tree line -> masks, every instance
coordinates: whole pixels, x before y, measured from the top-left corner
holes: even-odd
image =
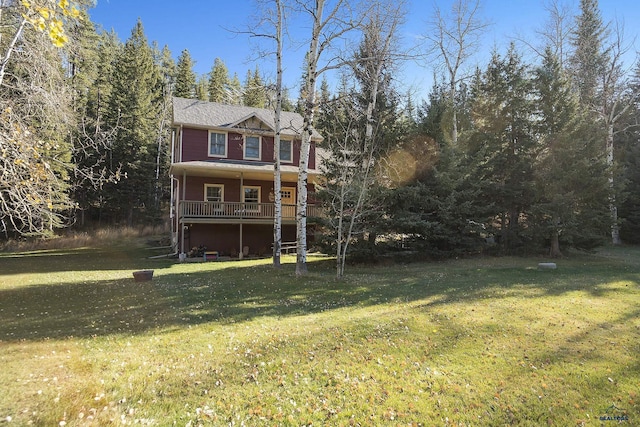
[[[2,53],[0,92],[2,106],[0,131],[2,174],[0,185],[0,231],[4,239],[21,236],[52,236],[60,229],[85,226],[154,223],[166,221],[169,192],[168,169],[170,160],[171,116],[171,96],[177,96],[267,108],[273,103],[273,86],[264,81],[259,68],[247,71],[246,80],[241,84],[236,72],[231,77],[222,59],[215,57],[210,73],[198,77],[193,70],[194,64],[187,48],[174,60],[168,45],[161,48],[146,38],[142,21],[138,21],[125,42],[120,41],[116,33],[97,30],[87,12],[92,2],[61,2],[42,0],[33,2],[1,2],[0,7],[0,49]],[[285,102],[282,108],[291,110],[295,106]]]
[[[351,52],[331,50],[326,42],[317,46],[324,58],[323,64],[317,51],[304,60],[300,93],[296,101],[275,82],[266,82],[258,68],[248,70],[244,81],[229,73],[222,58],[215,58],[210,73],[198,77],[187,48],[174,60],[170,49],[148,42],[140,20],[124,43],[112,32],[97,31],[86,11],[89,5],[79,1],[64,10],[51,0],[30,3],[10,2],[0,5],[2,68],[0,125],[2,177],[0,184],[0,226],[4,239],[21,235],[53,235],[59,229],[94,224],[134,224],[165,221],[168,202],[172,96],[274,109],[297,110],[325,137],[321,148],[332,154],[324,166],[325,179],[317,192],[329,215],[323,221],[324,244],[339,255],[343,272],[346,255],[365,259],[400,250],[440,257],[487,250],[503,253],[546,252],[559,257],[565,247],[590,249],[607,241],[640,243],[640,167],[639,121],[640,64],[629,70],[623,68],[624,36],[613,23],[602,22],[597,0],[580,0],[580,13],[573,19],[552,1],[542,46],[513,42],[505,52],[494,51],[488,64],[468,64],[479,37],[490,25],[480,19],[480,0],[456,0],[450,14],[436,8],[426,32],[430,45],[427,51],[430,64],[441,64],[427,100],[415,100],[393,76],[409,57],[399,46],[397,35],[406,11],[401,1],[392,7],[382,2],[336,1],[333,25],[318,21],[318,31],[334,31],[313,36],[336,41],[347,32],[356,42]],[[332,92],[326,78],[316,81],[327,70],[338,71],[337,86]],[[48,6],[50,14],[32,8]]]

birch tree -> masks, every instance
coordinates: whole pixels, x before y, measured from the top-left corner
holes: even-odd
[[[69,91],[65,84],[59,48],[68,41],[65,23],[78,17],[79,12],[74,3],[65,2],[43,1],[32,3],[0,0],[0,24],[2,31],[0,42],[0,93],[2,109],[0,116],[0,225],[6,236],[9,231],[24,235],[51,235],[55,229],[66,225],[69,211],[74,206],[69,197],[69,179],[72,148],[65,137],[73,126],[73,116]]]
[[[458,139],[458,130],[457,109],[455,104],[456,94],[456,88],[467,75],[460,75],[462,68],[470,57],[479,49],[482,34],[490,24],[480,18],[480,0],[455,0],[451,8],[451,14],[446,17],[438,5],[434,5],[434,12],[432,20],[428,24],[428,30],[425,37],[430,43],[429,50],[429,56],[435,57],[442,61],[448,78],[449,98],[452,117],[451,122],[451,141],[455,145]]]
[[[259,23],[254,30],[248,32],[244,31],[238,31],[253,37],[270,40],[275,46],[275,50],[258,48],[257,55],[262,57],[275,55],[276,63],[276,77],[275,88],[276,100],[274,108],[274,121],[275,125],[274,134],[274,210],[273,239],[273,265],[276,269],[281,267],[282,228],[282,197],[281,190],[282,186],[280,153],[281,137],[281,116],[284,90],[283,83],[283,69],[282,64],[283,56],[284,34],[286,30],[285,16],[286,17],[284,0],[275,0],[275,2],[263,1],[259,3],[260,9]],[[258,68],[254,75],[259,78]],[[260,84],[261,89],[265,88]],[[264,95],[264,89],[261,93]]]
[[[303,126],[297,187],[297,210],[296,214],[297,236],[296,276],[307,274],[307,223],[308,175],[309,159],[315,112],[317,108],[316,85],[319,76],[329,70],[338,68],[349,61],[337,53],[327,59],[323,55],[329,55],[328,51],[336,48],[335,44],[346,38],[347,34],[360,26],[364,16],[346,0],[337,0],[328,8],[325,16],[326,0],[296,0],[301,13],[308,15],[311,19],[311,36],[306,58],[303,107]]]
[[[362,95],[365,100],[364,120],[365,126],[362,142],[356,141],[343,147],[344,155],[357,153],[355,158],[343,159],[344,172],[341,178],[344,182],[340,185],[339,207],[339,217],[336,242],[337,254],[336,276],[340,279],[344,274],[347,252],[351,240],[356,229],[357,222],[363,211],[373,185],[375,161],[380,152],[382,143],[379,134],[373,132],[382,125],[382,120],[376,112],[383,86],[390,83],[389,74],[393,68],[396,36],[398,28],[403,20],[403,3],[377,3],[372,8],[364,29],[364,36],[354,66],[356,76],[364,90]],[[349,216],[345,219],[345,207],[346,191],[354,191],[355,198],[349,209]],[[358,133],[347,131],[345,135],[346,139],[355,138]],[[358,147],[359,150],[350,149],[349,146]],[[348,172],[355,171],[355,175]]]
[[[621,244],[616,196],[616,185],[614,177],[615,155],[614,141],[616,132],[616,126],[639,96],[638,91],[631,89],[624,69],[623,58],[629,47],[625,45],[623,28],[617,24],[612,28],[602,22],[597,0],[581,0],[580,5],[581,13],[577,18],[577,24],[572,35],[573,53],[570,64],[573,77],[582,104],[602,126],[606,133],[604,148],[610,172],[609,180],[610,188],[611,242],[615,245]]]

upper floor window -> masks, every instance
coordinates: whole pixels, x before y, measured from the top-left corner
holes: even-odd
[[[292,148],[292,141],[290,140],[281,140],[280,143],[280,151],[279,156],[281,161],[290,163],[293,161]]]
[[[227,133],[209,132],[209,156],[220,157],[227,157]]]
[[[261,159],[261,151],[260,136],[245,136],[244,157],[246,159]]]

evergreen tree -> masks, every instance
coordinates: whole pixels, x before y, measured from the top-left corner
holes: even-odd
[[[188,50],[184,48],[179,57],[177,63],[177,72],[174,92],[174,96],[186,98],[194,98],[196,95],[196,75],[193,69],[194,63]]]
[[[640,92],[640,61],[637,61],[630,85],[630,92],[636,96],[636,100],[625,119],[619,126],[626,131],[622,133],[620,142],[621,148],[618,155],[620,175],[619,181],[625,183],[624,200],[620,207],[621,227],[620,231],[622,240],[626,243],[635,244],[640,244],[640,125],[640,101],[637,96]]]
[[[209,100],[209,94],[208,90],[209,88],[209,84],[208,80],[206,76],[200,76],[197,80],[195,88],[195,98],[201,100],[205,101]]]
[[[414,131],[404,138],[400,148],[387,159],[397,172],[389,175],[392,188],[384,202],[389,232],[409,236],[407,245],[425,255],[440,258],[478,251],[484,240],[482,223],[491,213],[492,203],[484,197],[488,193],[483,187],[485,181],[477,180],[474,170],[482,168],[472,162],[472,157],[463,155],[462,147],[467,135],[460,133],[459,145],[453,147],[443,129],[450,127],[448,89],[445,85],[435,82],[428,101],[423,103],[418,112],[418,122]]]
[[[111,163],[111,147],[115,130],[106,122],[107,104],[112,92],[113,64],[122,47],[114,32],[104,32],[98,35],[87,15],[74,29],[79,43],[75,45],[70,56],[70,72],[77,116],[76,130],[71,135],[74,147],[73,164],[73,196],[77,206],[77,222],[83,226],[87,220],[100,221],[101,205],[103,198],[102,187],[105,183],[118,181],[118,166]]]
[[[243,100],[242,85],[238,76],[235,72],[233,77],[230,81],[229,86],[228,103],[232,105],[242,105]]]
[[[479,173],[477,179],[488,184],[488,193],[485,198],[494,202],[497,210],[493,213],[499,220],[499,239],[503,249],[509,253],[519,248],[524,244],[522,231],[527,224],[523,221],[524,215],[533,202],[532,169],[535,148],[533,121],[534,105],[532,101],[532,90],[527,68],[511,44],[505,59],[495,52],[487,69],[480,78],[473,101],[472,109],[474,131],[468,141],[470,153],[482,167],[473,170]]]
[[[131,225],[136,221],[153,218],[157,213],[151,211],[155,204],[155,168],[157,153],[158,122],[160,118],[159,106],[162,98],[162,83],[158,68],[154,61],[153,53],[144,34],[142,23],[138,21],[116,61],[113,79],[113,90],[109,104],[109,108],[111,125],[117,128],[112,150],[113,162],[122,165],[122,173],[126,178],[116,185],[109,186],[105,208],[109,208],[113,220],[126,222]]]
[[[599,82],[599,78],[602,74],[606,61],[606,54],[603,50],[603,40],[605,36],[606,28],[603,24],[598,5],[598,0],[580,0],[580,7],[581,13],[577,18],[577,23],[570,39],[573,47],[573,54],[570,59],[570,65],[575,84],[578,91],[580,102],[583,106],[590,107],[595,103]]]
[[[155,61],[158,65],[161,79],[164,87],[163,92],[168,95],[173,94],[177,75],[177,66],[172,57],[172,53],[167,45],[165,45]]]
[[[221,103],[229,103],[229,91],[230,81],[227,68],[223,61],[219,58],[215,58],[212,68],[209,74],[208,88],[209,94],[209,101]]]
[[[570,83],[551,50],[547,47],[542,66],[535,71],[535,82],[538,110],[539,155],[535,164],[536,201],[532,207],[529,222],[529,231],[534,242],[548,247],[550,256],[561,257],[561,244],[588,250],[604,242],[608,225],[608,190],[605,159],[599,145],[598,128],[588,121],[586,115],[579,113],[578,103],[572,93]]]
[[[265,108],[266,96],[265,86],[259,71],[257,65],[253,73],[249,70],[246,76],[243,93],[243,103],[247,106],[259,108]]]

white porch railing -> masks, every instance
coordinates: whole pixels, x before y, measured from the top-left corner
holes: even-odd
[[[265,219],[274,218],[275,207],[273,203],[252,203],[230,202],[180,201],[180,214],[181,218],[215,219]],[[295,220],[296,216],[296,205],[282,205],[282,220]],[[320,216],[320,207],[308,204],[307,211],[307,217]]]

